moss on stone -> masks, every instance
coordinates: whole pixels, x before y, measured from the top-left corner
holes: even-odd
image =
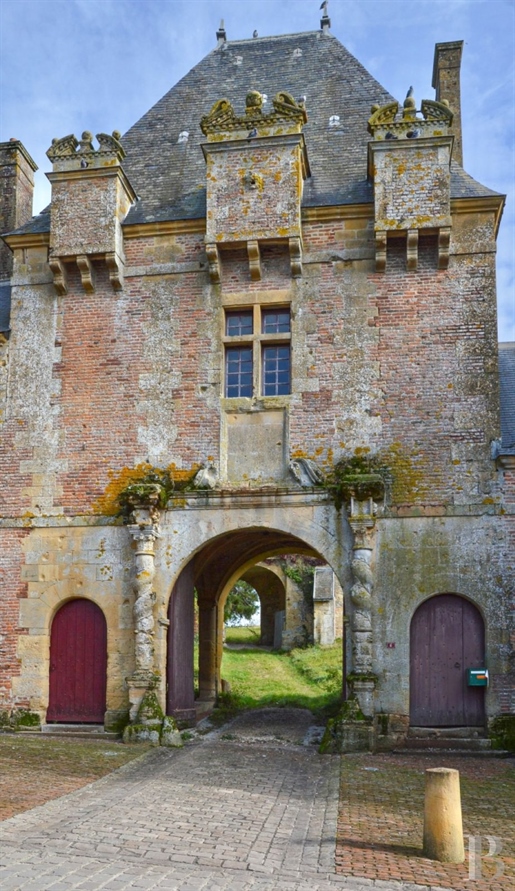
[[[492,747],[496,749],[502,749],[514,753],[515,751],[515,715],[504,715],[494,718],[490,725],[489,734],[492,741]]]
[[[12,724],[15,729],[33,728],[42,726],[39,714],[23,709],[12,714]]]
[[[160,746],[161,728],[161,721],[153,724],[145,724],[137,723],[128,725],[125,729],[123,735],[123,743],[137,743],[144,742],[149,743],[154,746]]]
[[[352,697],[342,703],[338,714],[329,720],[319,749],[320,754],[331,754],[358,751],[367,751],[371,750],[372,734],[371,721],[363,713],[356,698]]]

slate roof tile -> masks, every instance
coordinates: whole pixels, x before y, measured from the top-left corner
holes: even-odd
[[[327,32],[313,31],[304,33],[227,42],[207,55],[136,123],[121,139],[127,154],[123,167],[140,199],[129,212],[125,224],[172,220],[203,218],[205,214],[205,162],[200,145],[205,139],[200,129],[200,120],[219,98],[229,98],[238,113],[244,113],[246,93],[252,88],[268,95],[269,103],[277,92],[285,90],[297,98],[305,95],[308,120],[304,130],[312,175],[305,185],[303,203],[305,207],[373,202],[373,187],[367,178],[367,124],[372,105],[389,103],[394,99],[338,40]],[[453,162],[451,180],[451,197],[468,198],[498,194],[480,185]],[[49,230],[49,215],[46,210],[18,232],[39,232]],[[330,115],[339,115],[341,127],[334,129],[328,127]],[[188,143],[178,143],[179,133],[189,131]]]

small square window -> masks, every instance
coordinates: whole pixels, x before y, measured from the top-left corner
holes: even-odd
[[[267,334],[290,333],[290,311],[287,309],[280,309],[278,310],[264,310],[262,314],[262,333]]]
[[[252,309],[248,311],[238,312],[226,312],[226,336],[234,336],[253,335],[253,316]]]

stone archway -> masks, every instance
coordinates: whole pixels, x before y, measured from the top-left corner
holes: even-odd
[[[294,553],[326,559],[314,547],[290,533],[274,529],[259,527],[250,527],[227,532],[208,541],[183,568],[173,588],[168,610],[167,683],[166,712],[181,720],[194,721],[196,716],[194,691],[193,642],[193,590],[197,589],[199,612],[199,701],[204,702],[215,701],[219,689],[222,649],[223,611],[221,599],[234,583],[264,558],[287,553]]]
[[[284,583],[275,569],[262,564],[256,564],[244,573],[241,578],[253,587],[258,594],[260,601],[260,645],[272,647],[276,645],[276,618],[277,614],[285,611],[286,592]]]

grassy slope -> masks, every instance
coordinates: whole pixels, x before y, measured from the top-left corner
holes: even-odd
[[[332,646],[324,647],[317,646],[294,650],[289,653],[263,651],[254,649],[224,650],[222,676],[230,682],[234,705],[244,708],[252,708],[274,705],[278,706],[295,705],[316,711],[329,708],[335,704],[341,694],[341,641]],[[248,628],[227,629],[226,643],[255,643],[255,637]]]

